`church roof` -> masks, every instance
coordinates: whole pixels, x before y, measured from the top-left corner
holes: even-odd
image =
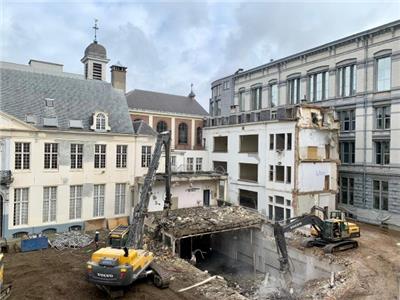
[[[188,97],[157,92],[141,90],[136,89],[131,91],[126,94],[127,101],[129,109],[136,110],[134,109],[162,112],[169,112],[177,114],[184,114],[204,116],[208,115],[207,111],[193,98]]]
[[[96,41],[93,41],[85,50],[85,57],[87,56],[104,59],[107,59],[107,56],[105,47],[100,44]]]

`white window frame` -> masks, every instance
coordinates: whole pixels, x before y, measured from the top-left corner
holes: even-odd
[[[202,171],[202,167],[203,159],[201,157],[197,157],[196,160],[196,172]]]
[[[57,186],[46,186],[48,187],[43,187],[43,204],[42,219],[43,223],[51,222],[55,222],[56,221],[57,213]]]
[[[94,164],[94,168],[97,169],[101,169],[106,167],[106,151],[107,149],[106,144],[95,144]]]
[[[151,160],[152,153],[151,152],[151,146],[144,145],[143,147],[142,145],[141,160],[141,167],[145,168],[148,167],[149,167]]]
[[[188,157],[187,160],[186,169],[188,172],[192,172],[194,169],[194,158],[192,157]]]
[[[116,215],[125,214],[126,193],[126,187],[127,187],[126,183],[116,183],[115,186],[115,203],[114,212]]]
[[[93,194],[93,217],[100,217],[104,216],[105,193],[105,184],[96,184],[98,185],[94,185]]]
[[[45,143],[44,146],[44,169],[58,169],[58,143]]]
[[[15,152],[14,169],[17,170],[29,170],[30,168],[30,143],[28,142],[15,142]]]
[[[71,169],[82,169],[83,167],[83,144],[71,144],[70,149],[71,153],[70,154],[70,158],[71,160],[70,165]]]
[[[14,207],[13,224],[15,226],[24,225],[28,225],[29,209],[29,188],[15,188],[14,191],[14,204],[13,209]]]
[[[116,148],[116,168],[127,168],[127,160],[128,146],[126,145],[117,145]]]
[[[81,219],[82,213],[82,198],[83,186],[81,185],[71,185],[70,188],[70,199],[69,214],[69,218],[70,220],[77,219]]]
[[[387,55],[383,56],[374,58],[376,59],[375,65],[376,67],[375,77],[375,81],[376,91],[379,92],[388,91],[391,89],[392,71],[392,62],[391,55]],[[380,70],[380,62],[387,59],[389,60],[389,68],[388,70]],[[384,71],[388,74],[383,74],[380,72]],[[386,75],[385,77],[383,76]]]

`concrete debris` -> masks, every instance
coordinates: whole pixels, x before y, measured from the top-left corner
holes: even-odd
[[[84,234],[78,231],[71,231],[62,233],[55,235],[55,238],[50,241],[49,242],[50,246],[59,250],[63,250],[66,248],[83,248],[89,245],[93,242],[93,238],[90,236],[86,234]]]
[[[264,222],[264,217],[256,211],[251,210],[240,206],[228,206],[224,207],[206,207],[184,208],[169,211],[168,217],[163,219],[162,216],[162,212],[157,212],[149,213],[147,224],[152,227],[157,226],[161,226],[165,232],[170,234],[176,238],[193,235],[210,233],[227,230],[232,230],[249,227],[260,227]]]

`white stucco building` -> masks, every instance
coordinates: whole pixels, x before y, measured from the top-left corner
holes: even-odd
[[[204,137],[206,141],[206,148],[210,154],[210,168],[228,173],[227,201],[257,209],[271,219],[279,220],[289,218],[309,211],[313,205],[328,206],[330,210],[335,208],[335,199],[337,191],[337,168],[339,163],[338,148],[338,123],[334,121],[333,112],[328,109],[322,109],[308,105],[301,105],[286,109],[280,110],[274,120],[260,121],[260,116],[254,116],[254,120],[244,124],[229,125],[227,121],[212,125],[211,118],[204,130]]]

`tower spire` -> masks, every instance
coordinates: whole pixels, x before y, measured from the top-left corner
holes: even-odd
[[[191,83],[191,90],[188,96],[189,98],[194,99],[196,95],[195,94],[193,91],[193,83]]]
[[[94,23],[95,22],[93,27],[92,27],[94,30],[94,42],[97,43],[97,30],[99,30],[99,27],[97,25],[98,19],[94,19]]]

